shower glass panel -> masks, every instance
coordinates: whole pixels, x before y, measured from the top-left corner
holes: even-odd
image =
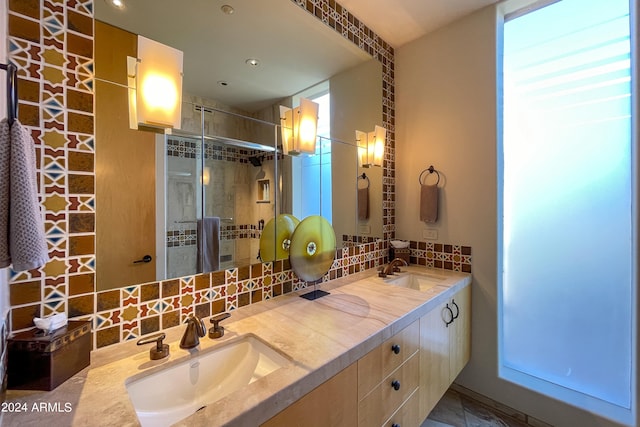
[[[170,135],[166,136],[166,193],[166,277],[180,277],[195,274],[197,266],[197,221],[202,218],[202,194],[200,182],[202,142],[201,138]]]

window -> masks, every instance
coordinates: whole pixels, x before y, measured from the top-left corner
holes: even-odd
[[[630,25],[628,0],[564,0],[506,21],[503,31],[503,97],[500,187],[499,192],[501,218],[499,244],[500,281],[499,302],[499,376],[521,385],[624,423],[633,424],[635,400],[635,267],[633,211],[635,207],[634,152],[632,135]]]

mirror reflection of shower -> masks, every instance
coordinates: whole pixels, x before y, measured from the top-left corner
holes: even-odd
[[[250,156],[248,159],[250,162],[254,167],[258,167],[260,168],[258,172],[255,176],[256,181],[264,179],[266,175],[266,173],[262,167],[262,163],[265,157],[264,155],[262,156]]]
[[[259,220],[273,216],[273,206],[270,183],[274,182],[274,162],[273,149],[259,145],[245,146],[231,139],[207,137],[176,133],[165,136],[163,159],[166,171],[164,189],[158,188],[159,200],[163,201],[164,220],[156,222],[165,226],[164,230],[157,230],[165,245],[162,249],[166,263],[166,277],[178,277],[201,272],[231,268],[236,265],[253,263],[259,246],[260,229]]]

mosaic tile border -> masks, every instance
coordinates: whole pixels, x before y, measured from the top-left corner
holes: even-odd
[[[394,48],[385,41],[350,12],[334,0],[292,0],[292,1],[329,27],[378,60],[382,66],[382,98],[383,114],[382,123],[387,131],[387,143],[385,149],[383,169],[383,225],[384,241],[387,242],[395,237],[395,87]]]
[[[472,248],[469,246],[456,245],[417,241],[410,241],[410,263],[426,266],[426,267],[443,269],[468,273],[471,273],[472,260],[471,253]]]
[[[249,157],[254,156],[258,156],[263,158],[263,160],[273,160],[275,155],[256,150],[249,150],[215,143],[205,142],[205,159],[210,160],[218,160],[231,162],[250,163]],[[200,144],[187,138],[172,136],[167,139],[167,156],[182,158],[199,159],[201,156],[198,148]]]
[[[242,224],[238,225],[220,226],[220,241],[244,239],[260,239],[262,231],[254,224]],[[196,228],[190,227],[181,227],[178,229],[166,231],[166,247],[192,246],[197,244],[197,232]]]
[[[93,0],[8,2],[8,28],[9,60],[18,66],[19,102],[19,119],[31,133],[36,149],[38,181],[44,214],[45,230],[51,261],[40,269],[10,274],[10,288],[14,289],[11,305],[11,326],[15,331],[16,318],[42,316],[63,312],[75,317],[84,313],[93,314],[93,276],[95,265],[95,234],[94,230],[95,200],[93,89]],[[33,303],[15,309],[16,303]]]

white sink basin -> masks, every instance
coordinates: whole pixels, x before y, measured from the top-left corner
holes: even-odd
[[[421,291],[426,291],[442,283],[447,278],[431,274],[405,273],[397,277],[390,276],[384,279],[385,283],[397,286],[405,287]]]
[[[289,364],[289,360],[255,336],[247,335],[235,341],[204,351],[199,355],[177,364],[173,364],[161,370],[139,378],[134,377],[127,380],[126,387],[142,427],[153,426],[168,426],[194,413],[198,410],[255,381]]]

